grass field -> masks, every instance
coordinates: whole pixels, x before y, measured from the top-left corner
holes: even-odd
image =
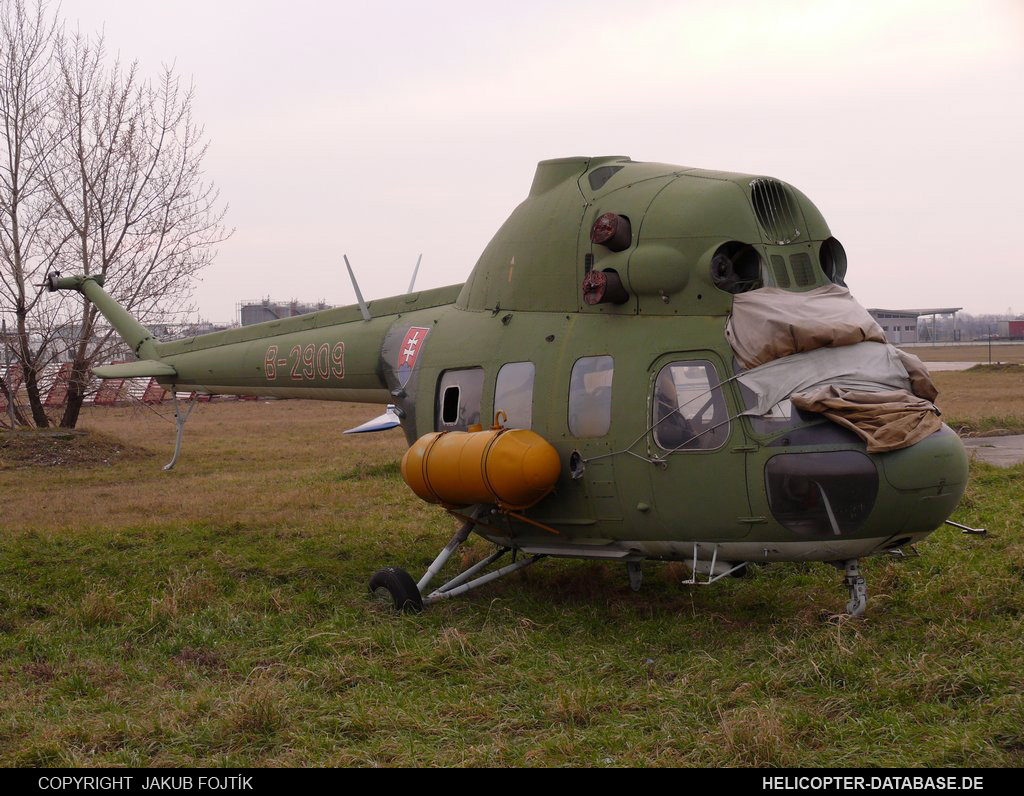
[[[943,419],[962,433],[998,433],[1003,432],[1024,433],[1024,367],[1011,365],[1002,367],[982,365],[966,371],[941,371],[933,373],[932,377],[939,391],[937,403],[943,413]]]
[[[988,345],[984,343],[954,346],[946,345],[924,345],[910,346],[906,350],[914,354],[926,362],[977,362],[988,363],[990,355],[993,363],[1024,364],[1024,344],[1000,344],[991,346],[991,352]]]
[[[405,445],[397,432],[343,438],[339,431],[373,414],[372,407],[296,402],[201,404],[189,424],[185,452],[176,472],[159,471],[171,452],[173,426],[146,410],[89,410],[82,424],[92,435],[67,441],[76,456],[27,468],[0,435],[0,763],[7,765],[484,765],[1024,765],[1024,468],[974,467],[972,484],[956,519],[991,529],[987,538],[965,536],[946,526],[919,547],[921,558],[866,562],[870,598],[867,621],[823,622],[822,609],[839,610],[846,598],[836,571],[825,565],[776,565],[702,589],[683,587],[677,565],[649,565],[643,591],[631,593],[622,565],[553,560],[417,616],[396,617],[373,610],[365,597],[367,576],[386,563],[421,571],[451,534],[452,521],[410,495],[394,467]]]

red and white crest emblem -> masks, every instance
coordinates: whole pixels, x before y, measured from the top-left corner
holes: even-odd
[[[423,327],[409,327],[398,353],[397,371],[400,384],[404,387],[409,379],[424,341],[431,329]]]

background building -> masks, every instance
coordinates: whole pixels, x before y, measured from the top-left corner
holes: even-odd
[[[893,344],[899,344],[925,342],[958,342],[961,336],[957,321],[957,313],[963,308],[957,307],[948,308],[892,309],[869,308],[868,311],[880,325],[885,333],[887,341]]]
[[[1024,339],[1024,320],[1002,320],[997,323],[997,334],[999,338],[1017,340]]]
[[[316,303],[292,301],[282,301],[266,298],[259,300],[247,300],[239,302],[236,306],[236,311],[239,324],[244,326],[301,315],[334,307],[322,300]]]

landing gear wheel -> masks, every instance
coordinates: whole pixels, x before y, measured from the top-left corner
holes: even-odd
[[[423,607],[422,598],[415,582],[409,574],[400,568],[389,567],[374,573],[369,582],[369,589],[371,596],[379,599],[385,603],[390,596],[391,606],[396,612],[410,613],[422,611]]]

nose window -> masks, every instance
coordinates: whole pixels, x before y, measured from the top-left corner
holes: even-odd
[[[787,529],[803,535],[833,537],[855,531],[862,525],[872,510],[878,491],[878,475],[874,463],[864,454],[854,451],[832,451],[817,453],[777,455],[768,460],[765,469],[766,488],[772,514]]]

